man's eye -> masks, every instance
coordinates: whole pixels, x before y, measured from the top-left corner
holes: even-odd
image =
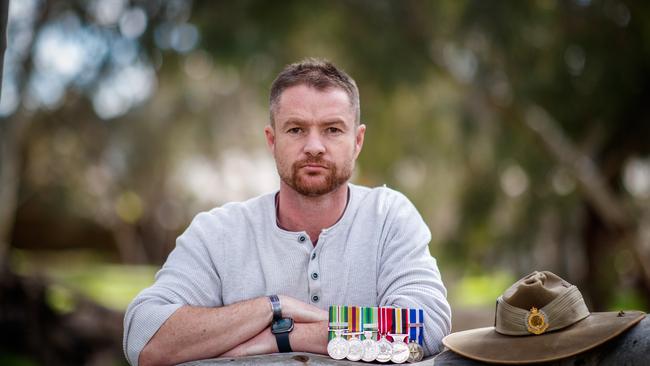
[[[291,134],[298,134],[303,131],[302,130],[302,129],[298,127],[294,127],[294,128],[289,129],[287,132]]]
[[[342,130],[336,127],[328,127],[326,131],[331,134],[335,134],[343,132],[342,131]]]

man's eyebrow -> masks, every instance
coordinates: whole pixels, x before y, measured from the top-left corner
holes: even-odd
[[[283,122],[283,124],[306,124],[307,122],[301,119],[297,118],[289,118],[289,119]]]
[[[308,125],[312,124],[313,123],[297,118],[289,118],[289,119],[281,123],[282,126],[295,125],[301,126]],[[316,123],[319,125],[329,126],[334,125],[345,125],[345,121],[343,119],[334,117],[336,118],[329,119],[322,122]]]
[[[304,126],[308,124],[307,122],[301,119],[293,118],[291,118],[279,124],[280,128],[285,128],[289,126]]]
[[[334,119],[327,120],[321,124],[328,126],[333,125],[337,125],[341,124],[345,125],[345,121],[343,119],[337,118],[332,118]]]

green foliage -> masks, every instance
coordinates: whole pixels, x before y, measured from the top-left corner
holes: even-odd
[[[59,282],[82,293],[98,303],[115,310],[124,311],[133,298],[142,290],[152,284],[157,267],[151,266],[137,266],[94,264],[83,263],[72,268],[62,268],[52,269],[48,274]]]
[[[26,275],[46,275],[51,281],[46,294],[46,298],[49,304],[59,312],[66,313],[74,310],[77,300],[76,295],[80,294],[102,305],[117,311],[124,311],[133,298],[142,290],[153,283],[154,276],[158,268],[157,266],[107,264],[98,256],[89,251],[65,252],[33,253],[16,250],[12,255],[13,262],[19,273]]]
[[[10,366],[37,366],[38,363],[26,356],[3,351],[0,351],[0,364]]]
[[[76,304],[74,295],[70,289],[61,285],[53,284],[48,287],[46,291],[46,299],[47,303],[51,306],[51,308],[60,313],[69,313],[75,310]]]
[[[479,306],[488,307],[493,306],[496,300],[516,279],[510,274],[506,272],[499,272],[481,275],[465,276],[456,283],[451,300],[454,305],[462,307],[475,307]]]
[[[637,310],[648,311],[649,309],[643,295],[636,290],[628,288],[629,289],[618,289],[615,293],[614,297],[611,302],[608,306],[608,311],[633,310]]]

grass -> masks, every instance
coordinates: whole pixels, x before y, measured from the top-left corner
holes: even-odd
[[[26,275],[42,275],[52,280],[52,285],[48,288],[47,295],[48,302],[57,310],[61,312],[68,312],[74,310],[75,304],[75,292],[80,293],[104,306],[117,311],[124,311],[133,298],[143,289],[151,285],[158,267],[145,265],[121,265],[102,262],[102,258],[98,253],[81,251],[64,251],[32,253],[24,251],[13,251],[12,258],[13,265],[19,273]]]
[[[457,282],[452,294],[452,299],[453,304],[464,307],[471,307],[494,306],[496,299],[516,280],[513,276],[505,272],[495,272],[497,273],[470,276],[466,276],[462,278]]]

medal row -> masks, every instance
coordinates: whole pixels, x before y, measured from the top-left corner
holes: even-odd
[[[328,354],[334,359],[340,360],[346,358],[352,361],[363,361],[370,362],[374,361],[400,363],[421,361],[424,354],[422,346],[423,340],[423,309],[408,309],[384,307],[330,306],[329,313],[329,333]]]
[[[358,333],[343,333],[340,331],[336,331],[337,335],[333,339],[329,341],[327,349],[330,357],[337,360],[346,359],[353,361],[357,361],[361,360],[367,362],[377,361],[384,363],[389,361],[400,364],[406,362],[418,362],[422,360],[423,356],[423,349],[418,343],[414,342],[405,343],[409,336],[405,334],[389,334],[395,340],[391,342],[383,335],[379,341],[375,341],[370,334],[367,334],[363,340],[357,337]],[[340,335],[351,335],[351,339],[345,339]]]

